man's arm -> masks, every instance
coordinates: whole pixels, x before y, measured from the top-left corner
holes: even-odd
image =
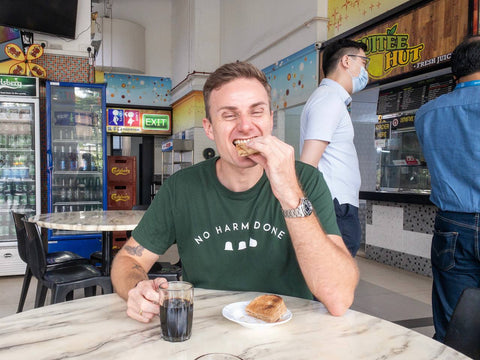
[[[313,295],[325,305],[331,314],[340,316],[353,304],[354,293],[359,277],[358,269],[355,260],[351,257],[340,236],[326,234],[322,228],[316,216],[313,214],[304,218],[287,218],[286,222],[301,270],[307,284]],[[294,149],[289,145],[271,136],[252,139],[248,145],[261,153],[249,157],[260,164],[264,169],[270,181],[273,193],[279,201],[283,209],[292,209],[298,207],[300,198],[305,196],[299,185],[295,169]]]
[[[352,305],[354,298],[354,293],[359,277],[358,269],[355,261],[346,248],[341,237],[336,235],[327,235],[320,226],[317,217],[313,214],[305,218],[287,218],[286,221],[299,264],[307,284],[312,293],[324,304],[332,315],[340,316]]]
[[[159,286],[165,287],[167,282],[165,278],[157,278],[154,280],[148,280],[148,272],[159,256],[142,247],[132,236],[115,256],[112,267],[111,276],[113,286],[118,295],[127,301],[127,314],[134,319],[144,322],[149,322],[155,315],[159,313],[159,297],[158,290]]]
[[[329,142],[321,140],[305,140],[300,158],[300,161],[311,165],[317,168],[320,160],[325,150],[329,143]]]

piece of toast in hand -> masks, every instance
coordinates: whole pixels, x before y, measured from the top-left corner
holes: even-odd
[[[237,151],[240,157],[241,155],[242,157],[252,155],[260,152],[249,147],[248,147],[246,143],[240,142],[235,145]]]
[[[287,310],[286,306],[283,300],[280,296],[276,295],[267,294],[259,296],[254,299],[247,305],[246,310],[247,314],[254,317],[270,323],[277,322],[281,317]]]

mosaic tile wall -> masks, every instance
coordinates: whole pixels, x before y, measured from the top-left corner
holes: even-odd
[[[35,62],[44,67],[47,73],[47,77],[46,80],[69,82],[92,83],[94,82],[94,73],[95,69],[94,66],[90,65],[87,57],[69,56],[48,54],[44,53],[44,55]]]
[[[435,206],[429,205],[424,205],[401,203],[377,201],[366,201],[366,211],[365,215],[367,224],[372,224],[372,206],[377,205],[399,207],[403,208],[404,215],[403,222],[403,229],[405,230],[428,234],[432,234],[433,232],[434,222],[437,209]]]
[[[365,251],[366,257],[375,261],[401,269],[409,271],[425,276],[432,277],[431,266],[430,259],[418,256],[407,254],[392,250],[366,244],[365,247]]]
[[[367,202],[364,200],[360,200],[358,213],[361,227],[362,234],[361,241],[361,247],[365,244],[366,240],[366,226],[367,206]]]
[[[433,234],[434,221],[437,209],[435,206],[377,201],[367,201],[365,208],[365,224],[372,225],[372,209],[374,205],[378,205],[391,207],[402,208],[403,212],[403,230],[417,233],[428,234]],[[369,244],[365,244],[365,251],[366,257],[375,261],[426,276],[431,276],[431,265],[430,258],[406,253]]]

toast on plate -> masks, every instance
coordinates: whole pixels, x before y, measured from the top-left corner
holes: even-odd
[[[247,314],[254,317],[270,323],[276,322],[286,313],[287,309],[282,297],[275,295],[268,294],[259,296],[254,299],[247,305],[246,310]]]

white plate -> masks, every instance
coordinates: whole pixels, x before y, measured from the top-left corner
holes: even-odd
[[[222,311],[222,315],[226,318],[243,326],[249,328],[259,328],[276,326],[288,322],[292,317],[292,313],[287,309],[286,313],[281,317],[279,321],[273,323],[269,323],[251,316],[247,314],[245,309],[250,301],[246,301],[242,302],[238,302],[230,304],[225,306]]]

